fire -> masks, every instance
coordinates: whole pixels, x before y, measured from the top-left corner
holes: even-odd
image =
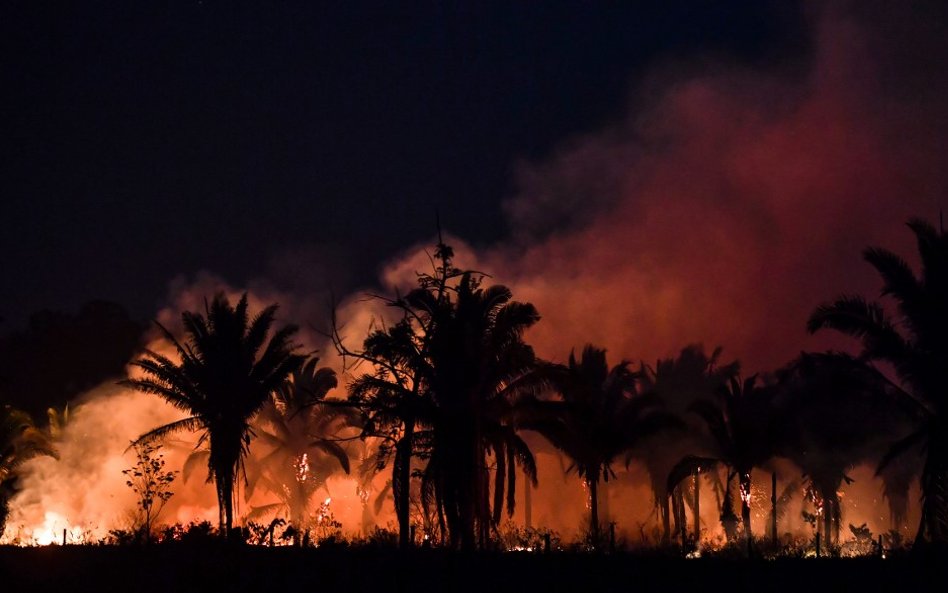
[[[32,530],[28,538],[20,542],[21,545],[31,545],[46,546],[55,544],[70,543],[83,543],[83,538],[80,530],[71,527],[65,517],[55,512],[47,511],[43,523]]]
[[[300,483],[305,483],[309,477],[309,468],[308,455],[307,453],[303,453],[296,465],[296,480]]]
[[[740,487],[740,496],[743,503],[749,506],[751,504],[752,496],[751,487],[744,488],[746,487],[742,484]]]

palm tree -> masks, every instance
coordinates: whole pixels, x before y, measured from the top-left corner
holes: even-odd
[[[156,323],[165,338],[176,350],[180,363],[150,350],[132,364],[143,372],[143,377],[124,380],[124,384],[146,393],[154,394],[188,414],[187,418],[156,428],[140,437],[136,442],[150,442],[181,430],[202,431],[198,444],[208,443],[208,481],[215,481],[219,506],[219,523],[222,536],[228,537],[232,528],[235,483],[242,470],[252,434],[250,421],[306,357],[295,353],[296,347],[290,340],[298,329],[290,324],[270,334],[275,318],[277,305],[271,305],[251,319],[248,313],[247,294],[243,295],[236,306],[231,306],[225,294],[218,294],[209,305],[205,303],[205,315],[186,311],[181,316],[187,338],[182,343],[166,327]]]
[[[432,290],[420,289],[410,295],[419,310],[427,311],[433,321],[429,339],[427,383],[434,411],[430,432],[430,457],[423,477],[425,500],[434,503],[454,545],[466,549],[486,546],[506,504],[507,512],[512,514],[515,500],[516,466],[520,465],[535,482],[536,475],[534,458],[525,442],[517,435],[513,422],[515,396],[520,390],[529,388],[537,362],[533,350],[522,339],[523,332],[540,319],[532,304],[513,301],[511,290],[499,284],[482,289],[480,278],[466,271],[445,298],[438,300]],[[493,505],[490,498],[492,468],[493,472]]]
[[[575,470],[588,489],[590,509],[590,540],[593,547],[600,544],[599,504],[598,489],[599,483],[615,477],[612,465],[618,456],[626,452],[643,438],[674,424],[669,417],[658,412],[657,398],[636,394],[637,374],[630,369],[628,360],[609,368],[605,350],[587,344],[579,361],[571,351],[567,366],[549,365],[545,370],[553,387],[561,397],[556,400],[540,400],[529,396],[522,399],[518,407],[518,427],[538,431],[573,461],[568,471]]]
[[[851,482],[846,473],[855,465],[867,462],[877,462],[886,455],[886,445],[913,430],[911,418],[892,395],[889,383],[876,371],[850,356],[839,353],[811,353],[800,356],[778,372],[781,395],[781,456],[788,458],[802,470],[808,483],[807,491],[823,524],[815,527],[822,532],[822,541],[828,546],[834,546],[838,537],[842,510],[838,493],[842,484]],[[889,499],[907,485],[904,480],[883,470],[884,491]],[[897,464],[888,464],[885,469],[895,469]]]
[[[350,407],[330,405],[325,401],[326,394],[337,385],[336,373],[332,369],[318,366],[319,358],[311,357],[302,368],[293,371],[291,380],[275,391],[253,422],[253,429],[259,441],[273,449],[257,460],[252,457],[248,465],[253,468],[251,482],[247,489],[248,497],[257,481],[280,499],[279,503],[256,508],[258,512],[275,511],[287,513],[288,525],[295,531],[294,542],[299,545],[306,517],[317,489],[325,486],[327,477],[339,469],[350,474],[350,461],[348,452],[340,443],[341,433],[349,427],[358,427],[358,412]]]
[[[913,411],[919,421],[919,428],[892,446],[889,459],[920,445],[924,446],[925,460],[921,478],[923,498],[921,520],[916,541],[948,545],[948,415],[948,306],[948,235],[925,221],[914,219],[907,224],[916,237],[921,265],[920,274],[916,274],[905,260],[893,252],[879,248],[868,248],[863,254],[865,260],[877,270],[883,281],[882,295],[894,300],[898,314],[895,320],[889,317],[881,304],[856,296],[841,296],[834,302],[820,305],[809,318],[808,329],[812,333],[825,328],[836,330],[861,340],[863,350],[861,356],[869,365],[879,362],[887,363],[895,373],[896,380],[890,382],[894,395]]]
[[[692,402],[701,399],[713,399],[718,391],[740,369],[736,360],[723,365],[719,363],[722,350],[718,348],[709,356],[701,345],[688,345],[675,357],[659,360],[653,368],[643,364],[640,373],[640,389],[642,393],[658,397],[669,413],[678,415],[684,418]],[[663,538],[667,543],[671,536],[670,519],[674,516],[677,530],[683,533],[683,504],[679,490],[668,490],[668,477],[676,464],[686,456],[702,450],[706,446],[705,439],[696,426],[695,429],[654,435],[635,447],[626,460],[637,458],[643,462],[650,476],[654,499],[662,520]]]
[[[741,504],[741,517],[745,539],[749,544],[752,540],[751,519],[751,490],[753,469],[762,465],[775,454],[777,448],[775,426],[777,417],[773,405],[773,390],[759,384],[756,374],[742,381],[738,376],[734,375],[716,390],[716,401],[704,398],[697,399],[688,408],[703,420],[711,437],[711,450],[708,456],[699,457],[690,455],[682,459],[670,473],[668,486],[670,490],[686,477],[709,469],[718,464],[726,466],[725,494],[722,503],[722,520],[726,521],[731,512],[731,484],[734,477],[738,479]]]
[[[36,427],[28,414],[5,404],[0,410],[0,536],[2,536],[8,512],[9,500],[15,492],[19,468],[27,461],[37,456],[46,455],[55,457],[56,453],[49,439],[44,432]]]
[[[535,481],[534,459],[526,444],[517,435],[512,423],[513,394],[522,387],[535,362],[533,350],[522,341],[522,332],[540,318],[532,305],[515,302],[508,288],[502,286],[480,287],[483,275],[460,270],[452,264],[453,250],[440,240],[434,255],[432,273],[419,274],[419,286],[405,295],[392,298],[376,297],[402,315],[393,325],[373,329],[358,352],[347,348],[335,322],[331,335],[339,354],[354,361],[347,369],[366,361],[373,369],[356,377],[350,386],[350,402],[364,412],[364,437],[378,439],[377,470],[384,467],[393,453],[392,484],[402,547],[410,546],[409,525],[412,460],[426,461],[422,476],[421,498],[426,515],[433,506],[437,513],[442,539],[466,549],[486,545],[492,528],[499,522],[505,499],[508,512],[513,510],[517,464]],[[490,499],[490,469],[494,474],[493,506]]]

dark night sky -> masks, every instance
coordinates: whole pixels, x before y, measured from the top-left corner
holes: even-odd
[[[0,250],[4,280],[0,303],[5,329],[21,325],[30,311],[45,308],[74,310],[85,300],[104,297],[127,305],[138,319],[152,316],[173,277],[209,269],[237,285],[271,272],[286,253],[308,253],[313,266],[328,268],[335,291],[372,279],[381,261],[433,232],[436,206],[448,229],[479,246],[503,240],[510,232],[500,204],[514,192],[512,170],[518,160],[542,159],[567,138],[596,129],[627,111],[630,91],[651,65],[663,59],[716,54],[753,68],[781,67],[805,59],[808,47],[804,10],[793,2],[656,1],[652,2],[415,3],[412,12],[393,2],[383,8],[357,3],[263,2],[252,8],[212,2],[98,2],[69,7],[32,1],[4,3],[0,16],[0,181],[3,222]],[[292,268],[281,281],[293,283]]]

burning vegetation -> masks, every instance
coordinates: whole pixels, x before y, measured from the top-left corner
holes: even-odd
[[[112,391],[63,412],[50,411],[48,425],[38,428],[27,414],[4,407],[1,436],[4,542],[25,545],[197,541],[216,537],[270,546],[376,545],[518,551],[589,550],[670,547],[694,557],[715,553],[783,555],[875,555],[945,542],[944,438],[939,418],[944,330],[948,234],[922,221],[912,221],[922,263],[920,276],[893,252],[870,248],[864,255],[883,277],[885,294],[895,297],[897,318],[869,300],[848,296],[816,308],[809,321],[809,331],[836,330],[857,337],[864,349],[856,356],[834,351],[804,354],[772,373],[742,377],[740,364],[693,345],[655,364],[609,363],[606,350],[589,345],[560,364],[539,358],[527,341],[526,330],[540,322],[540,313],[484,274],[458,268],[452,248],[440,241],[425,271],[408,292],[370,297],[347,324],[337,316],[323,333],[334,369],[303,349],[296,326],[278,324],[275,304],[254,313],[246,293],[235,302],[221,292],[199,312],[184,311],[177,329],[158,324],[158,339],[130,364],[130,376]],[[87,467],[101,490],[88,492],[43,490],[45,485]],[[368,320],[368,333],[353,343],[353,320]],[[556,484],[576,484],[572,475],[583,485],[570,496],[559,496]],[[214,491],[190,478],[203,466]],[[547,522],[542,508],[573,519]],[[923,505],[914,509],[913,483],[919,486]],[[118,424],[113,419],[134,408],[139,413]],[[123,496],[105,482],[125,484]]]
[[[667,551],[683,557],[884,555],[948,541],[948,435],[944,416],[948,342],[948,238],[942,226],[912,219],[909,232],[890,222],[937,209],[945,187],[944,67],[906,68],[945,55],[942,29],[917,28],[870,7],[868,16],[831,4],[813,16],[814,49],[801,71],[770,73],[728,68],[653,73],[630,116],[600,132],[571,139],[541,163],[520,163],[516,170],[517,195],[505,203],[512,231],[509,242],[479,250],[439,236],[434,253],[415,248],[385,267],[374,295],[343,298],[325,324],[317,299],[253,280],[241,291],[208,274],[174,283],[170,300],[130,361],[126,354],[142,330],[103,303],[83,309],[74,324],[54,314],[37,320],[42,339],[11,339],[0,355],[23,370],[3,388],[71,399],[67,410],[0,409],[0,543],[24,546],[85,543],[148,544],[234,540],[267,547],[382,547],[516,551]],[[76,367],[69,390],[25,362],[39,352]],[[101,369],[69,357],[64,344],[87,350],[103,335],[113,347]],[[868,243],[898,247],[865,250],[865,275],[853,264],[857,250]],[[915,37],[886,60],[872,59],[907,34]],[[881,276],[881,302],[853,295],[875,294]],[[120,385],[109,379],[126,364]]]

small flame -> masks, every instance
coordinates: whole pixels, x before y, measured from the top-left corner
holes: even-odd
[[[305,483],[309,478],[309,471],[308,454],[304,452],[295,465],[297,483]]]
[[[740,489],[740,495],[741,499],[744,504],[749,506],[751,504],[752,496],[751,490],[749,487],[745,489],[745,485],[741,484]]]

